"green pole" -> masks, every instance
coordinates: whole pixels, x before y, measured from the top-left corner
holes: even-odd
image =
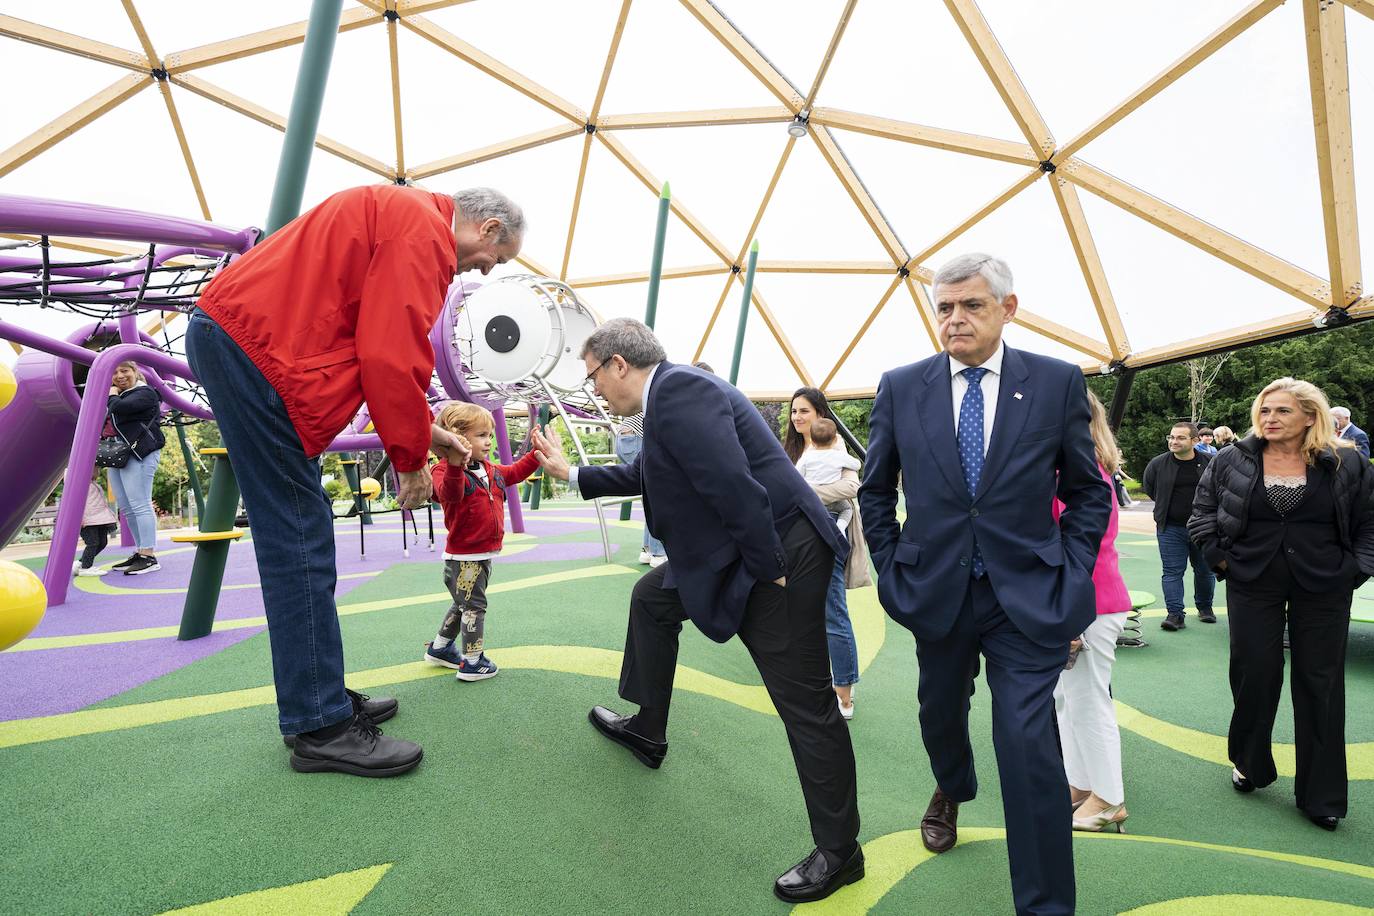
[[[185,600],[178,636],[181,641],[205,637],[211,632],[231,540],[205,540],[198,544]],[[239,487],[227,453],[224,449],[207,449],[206,453],[215,456],[209,493],[199,527],[202,533],[228,532],[232,530],[240,497]]]
[[[754,278],[759,250],[758,241],[754,240],[751,245],[744,284],[743,296],[741,304],[729,380],[732,385],[737,383],[742,354]]]
[[[205,499],[201,488],[198,471],[181,420],[183,415],[177,411],[174,416],[174,424],[188,474],[189,482],[196,503],[198,519],[205,515]]]
[[[532,479],[533,485],[528,507],[533,511],[539,509],[544,481],[544,473],[542,467]],[[538,424],[542,428],[547,426],[550,416],[550,405],[544,404],[538,408]]]
[[[669,182],[665,181],[661,189],[657,219],[655,240],[651,264],[645,316],[645,323],[650,329],[654,328],[664,252],[667,224],[671,198]]]
[[[322,103],[341,17],[342,0],[313,0],[270,206],[266,234],[271,234],[299,215],[305,183],[315,142]]]

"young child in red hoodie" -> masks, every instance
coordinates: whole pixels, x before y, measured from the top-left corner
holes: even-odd
[[[539,467],[537,452],[531,451],[513,465],[495,465],[488,460],[494,433],[494,417],[487,409],[471,403],[453,402],[442,408],[436,421],[440,427],[465,438],[471,447],[471,457],[466,467],[454,467],[442,459],[432,469],[433,489],[443,511],[447,537],[444,554],[444,581],[453,599],[434,640],[426,645],[424,662],[456,669],[457,680],[476,681],[496,676],[499,668],[484,655],[484,627],[487,608],[486,592],[493,560],[501,551],[505,529],[506,487],[520,484]]]

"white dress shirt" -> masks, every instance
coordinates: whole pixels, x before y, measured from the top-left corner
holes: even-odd
[[[989,370],[982,378],[980,385],[984,400],[983,447],[986,455],[993,430],[1000,386],[1001,371],[1004,354],[1004,344],[1000,342],[997,349],[980,367]],[[964,369],[971,367],[950,356],[949,360],[951,376],[952,398],[952,407],[957,439],[960,410],[963,399],[968,389],[968,380],[962,373]]]
[[[641,397],[641,411],[639,415],[641,426],[647,417],[647,399],[652,381],[661,363],[657,363],[651,367],[645,381]],[[571,491],[574,495],[581,495],[577,480],[580,466],[574,464],[569,470],[568,484]]]

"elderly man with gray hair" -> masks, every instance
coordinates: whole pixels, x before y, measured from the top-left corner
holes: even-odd
[[[1111,511],[1111,491],[1096,462],[1084,374],[1069,363],[1005,346],[1001,335],[1019,307],[1008,265],[994,256],[969,253],[939,268],[931,288],[944,352],[883,374],[871,414],[866,473],[859,495],[866,534],[878,574],[878,595],[887,613],[914,633],[919,670],[919,721],[937,787],[921,822],[921,840],[929,851],[942,854],[956,845],[958,806],[974,798],[978,787],[968,729],[969,702],[982,655],[986,663],[1015,907],[1018,914],[1071,914],[1075,905],[1069,790],[1057,736],[1053,693],[1073,640],[1094,622],[1097,607],[1092,574]],[[907,515],[902,525],[895,514],[900,481]],[[1065,506],[1056,522],[1055,499]]]
[[[1351,422],[1351,411],[1345,406],[1334,406],[1331,410],[1338,438],[1352,442],[1354,447],[1367,459],[1371,456],[1369,434]]]
[[[492,188],[471,189],[449,196],[393,184],[341,190],[282,228],[219,273],[208,285],[189,324],[186,344],[189,361],[210,400],[250,518],[270,641],[280,729],[293,750],[290,765],[299,772],[333,771],[374,777],[404,774],[420,763],[421,746],[384,735],[375,726],[398,711],[395,699],[369,698],[345,688],[342,638],[333,595],[337,576],[332,512],[320,482],[319,457],[365,402],[400,481],[398,501],[403,509],[426,505],[433,493],[426,458],[431,447],[455,462],[466,462],[469,450],[456,436],[432,424],[426,393],[435,363],[429,335],[454,275],[473,269],[485,273],[518,255],[525,227],[521,209]]]
[[[627,717],[597,705],[588,716],[593,727],[652,769],[661,766],[668,748],[666,729],[683,620],[690,619],[707,637],[722,643],[737,635],[751,654],[786,730],[803,790],[816,849],[774,882],[774,894],[789,903],[821,899],[864,876],[864,858],[856,839],[859,827],[853,749],[831,687],[824,604],[835,555],[846,556],[848,546],[753,404],[738,389],[708,371],[670,363],[651,330],[636,320],[621,318],[607,321],[588,338],[582,351],[589,379],[616,415],[643,413],[643,448],[631,465],[569,467],[558,444],[535,432],[534,440],[547,473],[570,482],[585,498],[642,495],[647,526],[666,545],[669,561],[646,572],[633,589],[619,694],[639,709]]]

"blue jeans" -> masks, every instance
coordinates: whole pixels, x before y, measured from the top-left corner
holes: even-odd
[[[115,495],[117,506],[123,514],[134,536],[136,548],[141,551],[154,552],[156,545],[157,522],[152,503],[152,489],[161,449],[148,454],[141,460],[131,455],[124,468],[110,468],[109,479]]]
[[[1186,526],[1169,523],[1157,537],[1163,569],[1161,583],[1168,615],[1184,617],[1184,595],[1183,576],[1188,564],[1192,565],[1194,576],[1194,598],[1198,612],[1211,612],[1216,579],[1204,557],[1202,549],[1190,539]]]
[[[344,658],[334,595],[337,576],[332,510],[320,482],[319,462],[308,457],[277,392],[229,335],[199,310],[191,318],[186,343],[188,359],[208,395],[248,513],[267,619],[281,730],[284,735],[312,731],[350,718],[353,707],[344,687]]]
[[[627,464],[632,463],[642,450],[643,437],[639,435],[621,435],[616,437],[614,451],[621,461]],[[642,544],[643,550],[654,556],[663,556],[667,554],[662,542],[652,536],[646,526],[643,536]]]
[[[857,649],[847,606],[845,581],[846,561],[836,557],[828,588],[825,609],[825,622],[833,684],[838,687],[856,684],[859,680]]]

